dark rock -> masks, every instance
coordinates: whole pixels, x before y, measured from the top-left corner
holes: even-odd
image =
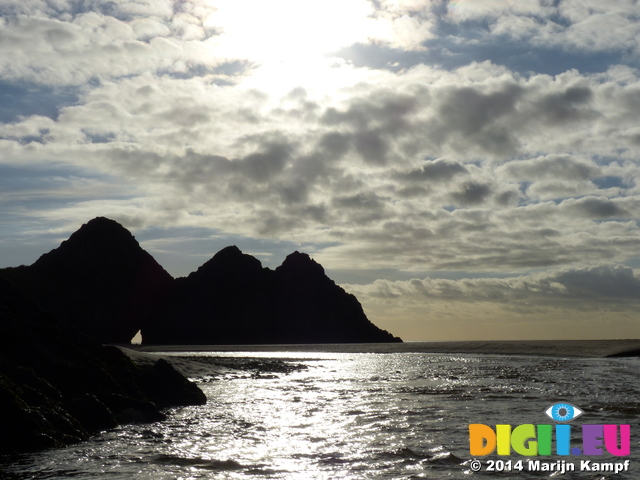
[[[83,429],[89,432],[96,432],[116,427],[119,423],[116,419],[111,410],[101,401],[96,396],[89,394],[86,394],[73,398],[66,406],[67,411],[82,425]]]
[[[0,453],[5,453],[35,449],[62,446],[62,441],[57,439],[61,436],[40,411],[36,407],[31,407],[21,399],[21,389],[10,379],[4,375],[0,375],[0,430],[2,434],[0,438]]]
[[[0,277],[0,340],[3,345],[0,352],[0,454],[60,446],[85,439],[92,433],[126,422],[155,421],[166,418],[146,392],[148,371],[155,369],[138,367],[119,348],[101,345],[66,327],[53,315],[43,313],[8,282]],[[162,399],[162,407],[195,404],[201,404],[204,396],[197,387],[174,370],[167,374],[164,368],[160,377],[172,391]],[[160,398],[158,391],[154,391],[152,396]],[[155,390],[162,390],[158,384]]]
[[[296,251],[287,257],[281,266],[275,270],[275,279],[278,285],[277,298],[278,318],[281,338],[287,339],[282,343],[363,343],[396,342],[402,340],[379,328],[369,321],[356,297],[346,292],[326,275],[322,266],[305,254]]]
[[[0,270],[0,275],[8,279],[27,296],[37,301],[42,310],[63,321],[67,327],[91,336],[102,343],[127,343],[141,329],[145,344],[218,344],[396,342],[401,340],[371,324],[358,301],[327,277],[322,266],[303,253],[294,252],[274,271],[263,267],[258,259],[243,253],[235,246],[225,248],[187,277],[174,280],[137,242],[129,232],[115,221],[100,217],[85,224],[59,247],[44,255],[32,265]],[[40,353],[42,359],[49,357],[52,363],[44,378],[52,383],[63,382],[56,355],[45,346]],[[105,382],[112,385],[108,373],[101,370],[96,378],[79,363],[74,373],[90,383]],[[42,313],[40,328],[49,330],[59,328]],[[8,338],[19,339],[20,331],[8,326]],[[134,396],[129,385],[127,395]],[[16,307],[7,301],[6,308]]]
[[[108,394],[103,397],[104,402],[115,415],[116,420],[121,424],[138,423],[148,423],[165,420],[167,416],[159,411],[157,406],[150,401],[133,398],[117,394]]]
[[[144,373],[141,380],[141,386],[143,390],[152,401],[158,406],[163,407],[185,405],[202,405],[206,403],[206,397],[202,391],[194,384],[190,382],[178,372],[165,359],[159,359],[153,366]]]
[[[83,226],[57,248],[42,256],[31,266],[3,270],[1,274],[20,287],[23,292],[35,299],[43,309],[54,314],[69,326],[91,336],[102,343],[128,343],[141,327],[151,308],[171,287],[173,279],[138,243],[129,231],[113,220],[99,216]]]
[[[224,249],[188,277],[177,280],[173,292],[160,303],[153,318],[142,330],[144,344],[228,344],[397,342],[402,340],[370,323],[356,298],[346,292],[327,277],[322,266],[303,253],[295,252],[287,257],[281,266],[274,271],[263,267],[257,259],[232,246]]]
[[[273,303],[274,294],[273,271],[262,267],[260,261],[249,255],[243,254],[237,247],[233,246],[221,250],[210,260],[186,278],[177,279],[173,293],[159,304],[156,315],[142,330],[144,343],[181,344],[214,343],[268,343],[274,340],[275,305]]]

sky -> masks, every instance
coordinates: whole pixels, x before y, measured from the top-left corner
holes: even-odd
[[[275,269],[295,249],[310,254],[340,286],[357,296],[371,321],[408,341],[640,338],[640,3],[634,0],[249,0],[1,0],[0,5],[0,267],[31,264],[96,215],[118,220],[175,277],[187,275],[225,246],[235,245]]]

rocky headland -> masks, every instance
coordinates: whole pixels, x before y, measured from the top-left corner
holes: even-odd
[[[235,246],[224,248],[188,277],[174,279],[138,243],[129,231],[113,220],[100,217],[88,222],[57,248],[41,256],[33,265],[0,269],[0,275],[26,296],[33,299],[43,310],[56,316],[69,328],[87,335],[102,343],[128,343],[139,330],[145,344],[375,343],[402,341],[368,321],[359,301],[326,276],[323,267],[304,253],[294,252],[275,270],[263,267],[257,258],[243,253]]]
[[[326,275],[322,266],[305,254],[297,251],[287,256],[283,264],[274,270],[263,267],[258,259],[243,253],[235,245],[219,251],[213,258],[187,277],[177,279],[171,292],[158,303],[158,308],[141,329],[144,344],[279,344],[322,343],[363,343],[396,342],[400,340],[369,321],[356,298],[346,292]]]
[[[138,243],[130,232],[114,221],[100,216],[84,225],[57,248],[43,255],[33,265],[0,269],[0,454],[60,446],[85,439],[94,433],[124,423],[163,420],[165,407],[205,404],[205,394],[164,360],[134,363],[121,349],[107,344],[128,344],[139,330],[145,344],[254,344],[396,342],[402,341],[368,321],[357,299],[330,280],[321,266],[304,253],[294,252],[275,271],[262,267],[260,261],[234,247],[226,247],[188,277],[174,279]]]

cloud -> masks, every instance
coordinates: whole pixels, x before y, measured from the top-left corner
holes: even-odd
[[[279,97],[253,89],[207,83],[196,77],[183,79],[147,74],[103,82],[82,94],[76,104],[62,107],[55,119],[33,115],[0,126],[6,163],[52,161],[134,181],[148,200],[131,206],[135,216],[165,223],[207,222],[228,233],[331,243],[319,256],[323,263],[419,270],[517,271],[590,262],[623,262],[637,256],[638,227],[630,221],[639,213],[635,198],[639,172],[636,159],[639,148],[630,139],[636,126],[632,115],[638,81],[634,71],[613,70],[606,74],[585,76],[573,71],[554,78],[541,74],[526,79],[492,64],[477,64],[446,74],[427,67],[382,76],[383,84],[359,84],[349,95],[317,96],[312,90],[298,89]],[[79,203],[72,208],[86,211]]]
[[[534,303],[540,306],[559,306],[584,310],[597,306],[609,308],[612,304],[637,306],[640,301],[640,271],[621,265],[607,265],[554,271],[507,278],[478,278],[454,280],[429,278],[400,281],[377,280],[369,285],[346,285],[345,288],[363,298],[376,298],[425,297],[430,300],[442,300],[471,303],[481,301],[513,305],[526,305]]]
[[[488,198],[491,193],[491,189],[488,185],[471,181],[463,184],[461,190],[452,193],[452,197],[456,203],[464,205],[474,205],[482,203]]]
[[[44,85],[78,85],[98,79],[136,75],[148,72],[184,73],[196,67],[213,74],[221,65],[238,60],[215,55],[206,46],[206,40],[215,35],[215,31],[207,28],[202,22],[214,11],[204,2],[197,4],[186,2],[176,5],[176,9],[166,2],[117,3],[84,2],[80,4],[74,2],[54,4],[38,2],[34,5],[20,5],[11,1],[2,10],[4,14],[0,19],[0,53],[4,61],[0,64],[0,77],[7,81],[26,81]],[[25,14],[30,8],[39,8],[38,14]]]
[[[382,271],[387,278],[426,277],[443,271],[461,280],[419,280],[445,318],[475,314],[471,303],[457,298],[459,291],[481,304],[487,329],[495,313],[506,330],[507,299],[513,299],[524,312],[526,301],[542,298],[544,313],[557,319],[567,312],[563,302],[579,301],[578,276],[616,285],[631,281],[623,267],[592,267],[637,262],[640,212],[640,75],[636,42],[640,13],[634,2],[546,1],[359,0],[349,3],[283,0],[242,4],[225,0],[147,1],[132,2],[10,0],[0,3],[0,170],[4,171],[1,221],[10,227],[0,241],[62,238],[94,215],[113,216],[138,232],[196,228],[224,238],[241,238],[268,244],[304,246],[328,269],[350,269],[350,275],[372,280]],[[378,298],[405,299],[418,287],[390,282]],[[426,295],[414,295],[413,318],[420,317]],[[448,297],[456,301],[448,311]]]
[[[563,155],[554,155],[519,161],[510,162],[501,168],[509,177],[518,181],[549,180],[553,179],[574,180],[589,180],[600,175],[600,168],[591,160],[565,154]]]
[[[640,23],[638,19],[638,8],[635,2],[617,1],[605,6],[597,1],[565,0],[555,3],[534,1],[504,2],[492,0],[464,0],[449,3],[445,19],[456,24],[464,24],[484,22],[488,25],[487,34],[506,37],[518,40],[526,38],[535,46],[554,47],[564,49],[578,49],[586,51],[632,51],[638,49],[634,39],[640,30]]]
[[[415,2],[421,6],[414,10],[401,2],[378,2],[377,16],[402,15],[402,19],[413,22],[412,28],[405,27],[406,32],[418,32],[411,41],[386,41],[370,38],[369,42],[363,40],[341,50],[340,55],[360,66],[398,71],[420,64],[439,65],[449,71],[474,62],[490,61],[526,75],[536,72],[557,75],[573,67],[582,72],[602,72],[613,66],[624,64],[639,67],[636,40],[639,28],[638,8],[633,2],[617,1],[610,5],[570,0],[555,3],[532,1],[509,2],[490,0],[465,0],[452,2]],[[400,3],[397,9],[391,5]]]
[[[566,201],[569,207],[575,210],[577,214],[581,214],[593,219],[622,218],[627,218],[631,219],[635,217],[618,204],[618,202],[601,197],[586,197],[576,200],[570,200]]]
[[[632,337],[638,333],[637,312],[640,296],[640,271],[620,265],[602,265],[582,268],[554,270],[515,277],[462,278],[458,279],[430,278],[392,281],[379,279],[369,284],[346,284],[341,286],[359,298],[370,318],[377,323],[412,338],[439,340],[465,339],[510,340],[522,338],[533,339],[599,339]]]
[[[200,4],[186,4],[177,10],[145,3],[107,8],[66,6],[54,14],[50,4],[40,5],[51,17],[8,16],[3,29],[9,51],[16,55],[29,47],[32,53],[5,72],[5,79],[14,76],[52,83],[79,82],[98,74],[102,81],[81,87],[73,104],[60,104],[55,115],[24,114],[0,125],[8,162],[48,159],[138,181],[141,188],[173,199],[171,210],[185,204],[212,217],[212,222],[245,234],[295,235],[345,243],[326,253],[348,252],[388,265],[381,253],[391,252],[404,268],[418,263],[425,268],[526,268],[579,262],[602,229],[597,220],[630,220],[638,208],[621,197],[631,195],[638,175],[636,114],[640,99],[637,71],[620,67],[593,76],[570,71],[558,76],[534,75],[523,77],[492,63],[476,63],[448,72],[424,65],[398,73],[381,73],[375,83],[357,82],[347,90],[318,93],[301,87],[280,96],[235,84],[215,85],[210,73],[182,78],[159,72],[178,72],[192,49],[219,34],[206,21],[214,10],[187,12]],[[636,236],[635,227],[621,222],[618,253],[597,248],[592,261],[622,260],[633,253],[623,243]],[[379,4],[396,15],[438,10],[434,3]],[[499,14],[498,3],[477,4],[464,21]],[[200,19],[205,36],[184,38],[188,14]],[[212,49],[202,64],[218,69],[227,64]],[[509,10],[514,15],[547,15],[523,4]],[[609,175],[624,179],[616,187],[601,187],[597,180]],[[175,56],[156,53],[154,40],[175,47]],[[429,243],[413,242],[414,232],[431,232]],[[563,239],[536,234],[560,230]],[[48,67],[54,72],[50,78],[42,74]],[[565,252],[576,240],[575,253]],[[615,162],[601,160],[615,155]]]

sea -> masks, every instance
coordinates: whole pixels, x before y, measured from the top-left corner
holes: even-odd
[[[405,346],[355,346],[345,349],[272,347],[264,351],[229,347],[220,352],[201,347],[196,351],[157,351],[151,355],[162,355],[174,360],[207,395],[207,405],[170,409],[167,420],[156,423],[127,425],[103,432],[86,441],[60,449],[0,457],[0,479],[108,479],[112,480],[273,479],[319,480],[338,479],[530,479],[549,478],[576,479],[640,479],[640,358],[604,358],[566,355],[562,348],[542,354],[484,353],[435,353]],[[568,403],[583,413],[579,417],[561,424],[571,426],[572,455],[557,455],[554,434],[551,455],[527,456],[512,450],[510,454],[471,456],[469,424],[483,424],[495,431],[495,425],[560,425],[548,415],[549,406]],[[596,448],[600,455],[577,455],[575,448],[583,448],[582,425],[630,425],[630,455],[612,455],[603,444]]]

